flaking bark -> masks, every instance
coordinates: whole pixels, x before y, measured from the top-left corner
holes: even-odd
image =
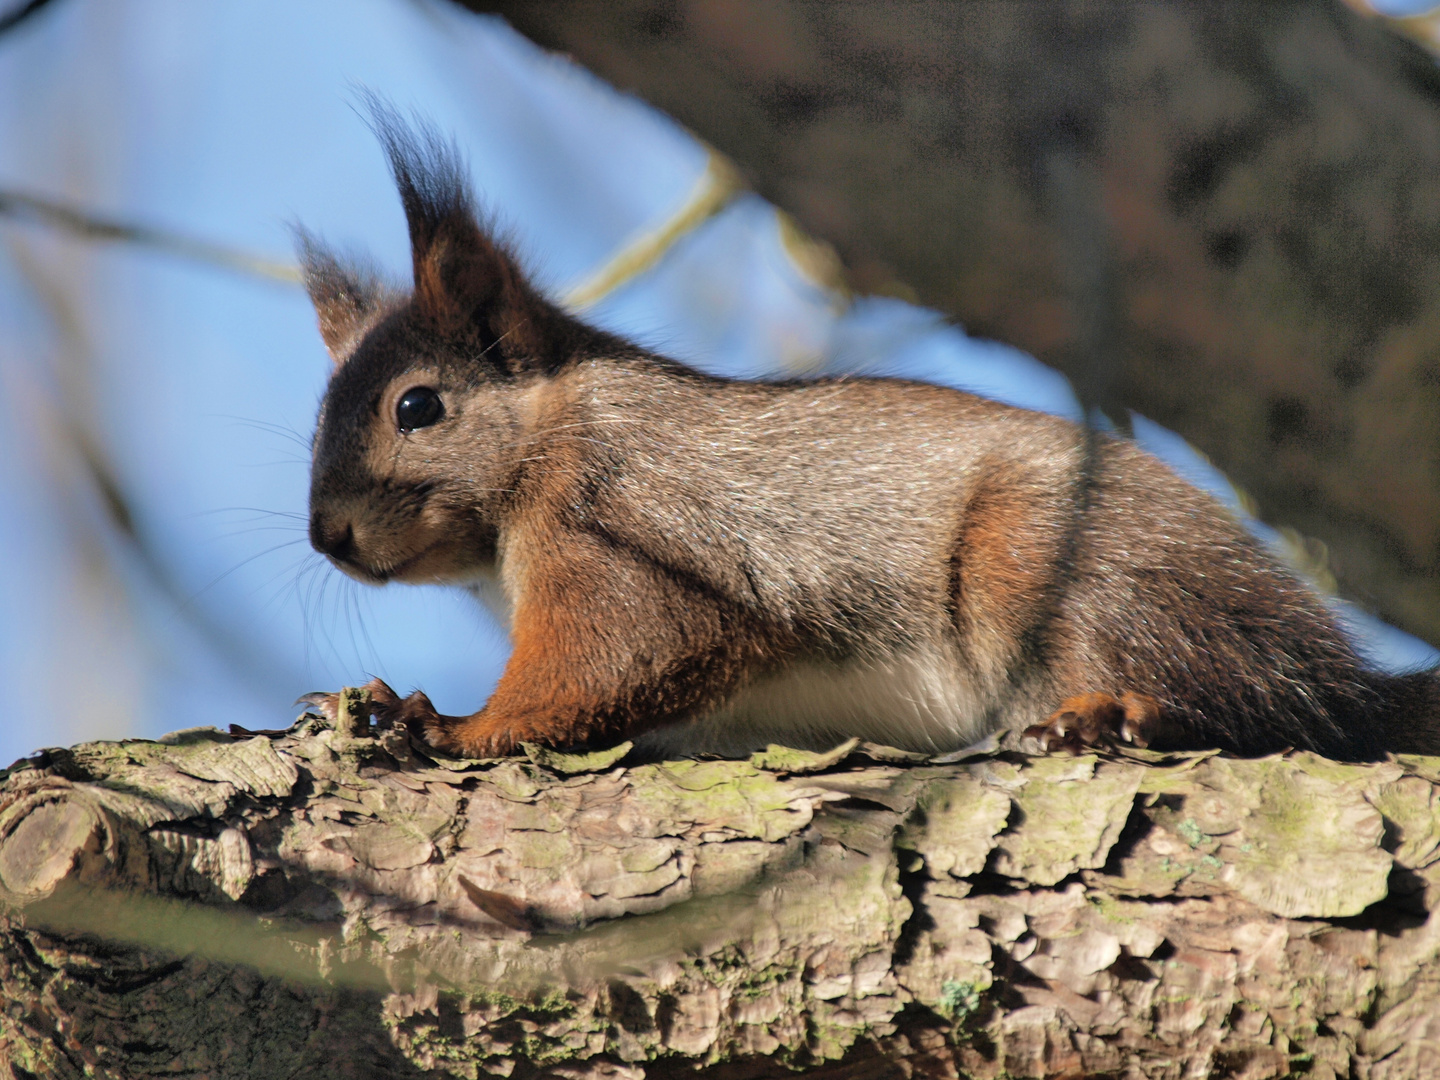
[[[1350,767],[1303,753],[1242,762],[1211,754],[1035,757],[994,751],[947,764],[853,742],[825,756],[775,748],[748,761],[635,762],[614,751],[461,762],[421,752],[402,731],[342,733],[308,717],[284,735],[187,730],[158,742],[95,743],[45,753],[0,774],[0,995],[0,1056],[11,1078],[44,1077],[661,1077],[704,1069],[739,1079],[806,1071],[835,1076],[1415,1077],[1440,1074],[1440,814],[1440,760],[1414,758]]]

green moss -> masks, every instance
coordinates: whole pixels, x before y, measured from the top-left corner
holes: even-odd
[[[1375,779],[1376,767],[1372,765],[1350,764],[1334,761],[1309,751],[1292,753],[1285,759],[1307,775],[1338,785],[1363,787]]]
[[[1231,887],[1247,900],[1275,914],[1290,917],[1335,917],[1355,914],[1387,895],[1391,858],[1379,847],[1383,831],[1381,815],[1365,801],[1360,767],[1336,765],[1305,755],[1299,763],[1280,757],[1248,763],[1243,772],[1235,762],[1212,762],[1209,766],[1224,775],[1237,800],[1250,807],[1239,835],[1225,839],[1216,853],[1234,868],[1227,878]]]
[[[567,836],[562,833],[534,831],[514,831],[509,833],[507,841],[511,855],[523,866],[536,869],[548,869],[565,865],[572,858],[573,846]]]
[[[564,753],[530,743],[521,743],[521,747],[527,758],[536,765],[566,775],[604,771],[610,769],[628,755],[633,746],[633,742],[625,741],[613,747],[586,753]]]
[[[807,1022],[807,1037],[808,1049],[815,1060],[820,1061],[834,1060],[844,1057],[853,1043],[855,1036],[854,1029],[841,1027],[820,1021],[812,1013]]]
[[[1109,762],[1098,768],[1094,757],[1038,759],[1026,767],[1026,784],[1010,795],[1019,809],[997,841],[991,867],[1003,875],[1041,885],[1054,885],[1079,869],[1095,869],[1103,866],[1112,844],[1118,838],[1129,815],[1144,768],[1139,766]]]
[[[655,767],[676,786],[686,791],[699,792],[717,788],[729,788],[747,778],[754,777],[758,771],[753,765],[728,761],[699,761],[684,760],[666,762]]]
[[[967,981],[947,980],[942,984],[941,997],[937,1005],[937,1012],[958,1024],[962,1023],[979,1008],[980,1000],[980,991],[973,983]]]
[[[753,754],[749,761],[756,768],[779,773],[812,773],[826,770],[841,762],[855,751],[860,744],[859,738],[852,738],[829,751],[817,753],[772,744],[763,751]]]
[[[741,984],[732,994],[736,999],[750,1001],[770,996],[780,984],[799,979],[802,969],[798,966],[794,968],[771,966],[759,972],[754,973]]]
[[[933,781],[926,786],[919,796],[915,813],[905,821],[895,839],[895,846],[902,853],[919,855],[935,877],[965,878],[983,871],[998,834],[1005,828],[1012,811],[1011,798],[1004,793],[966,776]],[[906,873],[920,868],[913,864],[906,866]]]
[[[1136,921],[1132,915],[1128,914],[1123,905],[1113,896],[1107,893],[1095,891],[1088,894],[1086,898],[1099,915],[1110,922],[1129,925],[1133,925]]]
[[[1440,756],[1436,756],[1412,754],[1397,754],[1394,759],[1409,774],[1421,777],[1433,783],[1440,783]]]
[[[485,780],[499,790],[501,795],[513,801],[528,801],[534,798],[542,789],[544,777],[530,764],[523,765],[513,761],[508,761],[488,771],[485,775]]]
[[[1214,881],[1225,865],[1224,861],[1214,855],[1208,854],[1201,857],[1192,873],[1197,881]]]
[[[1192,818],[1186,818],[1176,825],[1176,832],[1193,848],[1197,848],[1213,839],[1204,832]]]
[[[809,817],[792,809],[796,787],[771,773],[759,771],[746,762],[683,762],[641,766],[629,770],[628,778],[642,815],[664,833],[699,825],[732,830],[736,835],[773,842],[787,837],[807,823]]]
[[[1099,759],[1093,755],[1084,755],[1072,757],[1068,755],[1051,755],[1033,759],[1026,764],[1025,773],[1028,779],[1052,782],[1079,781],[1087,781],[1093,777]]]

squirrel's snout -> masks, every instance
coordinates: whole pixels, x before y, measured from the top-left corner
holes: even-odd
[[[317,510],[311,517],[309,535],[312,545],[317,551],[339,561],[352,561],[355,552],[353,528],[349,521],[339,522],[328,520]]]

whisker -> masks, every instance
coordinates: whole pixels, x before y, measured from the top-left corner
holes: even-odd
[[[267,579],[259,584],[256,591],[269,590],[280,578],[291,578],[296,569],[307,561],[311,553],[305,555],[292,561]],[[278,608],[282,601],[283,594],[273,594],[265,606]]]
[[[368,655],[372,661],[378,665],[380,661],[380,653],[369,633],[364,613],[361,609],[361,595],[358,589],[353,592],[355,617],[359,627],[361,636],[365,643]]]
[[[503,333],[481,351],[480,357],[484,357],[488,352],[497,347],[510,335],[528,325],[529,320],[527,318],[517,326]]]
[[[296,544],[308,542],[305,537],[298,537],[272,546],[261,551],[257,552],[214,578],[203,587],[187,597],[187,602],[193,603],[208,591],[233,574],[254,561]]]
[[[250,427],[267,433],[280,435],[300,445],[306,451],[307,459],[311,448],[310,439],[303,435],[290,426],[243,416],[231,414],[221,414],[211,413],[206,416],[218,419],[227,419],[241,425]]]
[[[356,618],[351,617],[352,612],[358,613],[358,604],[356,596],[356,584],[353,580],[345,578],[344,607],[345,622],[353,654],[362,668],[366,666],[356,634]]]
[[[318,588],[316,594],[316,613],[317,639],[324,642],[330,656],[341,666],[345,666],[345,660],[330,631],[334,623],[333,617],[327,617],[326,610],[334,606],[331,591],[332,584],[343,591],[344,579],[331,568],[318,577]]]
[[[263,517],[285,517],[308,522],[308,515],[297,511],[279,511],[253,507],[239,506],[237,507],[226,507],[194,512],[185,516],[184,520],[190,520],[230,513],[248,513]]]
[[[258,461],[237,463],[237,467],[248,469],[274,468],[278,466],[294,466],[309,468],[311,463],[309,458],[291,457],[277,458],[267,461]]]
[[[231,538],[269,531],[275,531],[291,533],[295,532],[296,526],[293,524],[255,525],[245,528],[237,528],[220,531],[215,535],[227,538]],[[309,538],[303,535],[295,539],[295,543]]]
[[[316,620],[313,613],[315,609],[317,588],[323,589],[323,584],[328,577],[328,565],[313,551],[302,563],[294,585],[302,616],[302,629],[304,644],[304,663],[308,669],[315,660],[314,651],[314,641],[316,634]]]

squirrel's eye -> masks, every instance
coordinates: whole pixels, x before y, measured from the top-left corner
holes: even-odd
[[[444,413],[443,403],[437,391],[431,388],[422,386],[409,389],[400,399],[396,408],[397,425],[402,432],[408,432],[435,424],[441,419]]]

